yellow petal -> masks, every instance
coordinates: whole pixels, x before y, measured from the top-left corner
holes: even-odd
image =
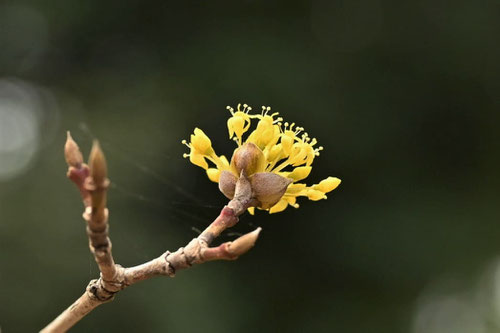
[[[205,169],[208,169],[208,165],[203,156],[203,155],[197,153],[193,151],[192,151],[189,156],[190,162],[196,165]]]
[[[223,163],[225,166],[229,166],[229,163],[227,159],[224,155],[221,155],[220,158]]]
[[[338,178],[334,177],[328,177],[320,182],[320,183],[314,186],[314,189],[318,190],[324,193],[327,193],[335,189],[341,182],[342,181]]]
[[[301,143],[294,143],[292,147],[292,151],[290,155],[289,163],[293,165],[293,166],[297,166],[301,164],[304,164],[306,160],[308,152],[307,149],[307,144]]]
[[[270,208],[269,212],[270,214],[277,213],[283,211],[287,208],[288,204],[288,203],[285,199],[281,199],[277,204]]]
[[[237,137],[241,137],[243,135],[244,131],[244,126],[245,122],[243,118],[241,117],[235,117],[232,125],[235,133]]]
[[[281,143],[283,147],[283,150],[287,156],[290,155],[292,146],[294,142],[294,138],[288,135],[283,135],[281,138]]]
[[[266,151],[266,157],[268,162],[270,163],[275,161],[276,160],[280,159],[280,157],[282,153],[282,145],[280,144],[272,146],[269,150],[268,148]]]
[[[211,146],[211,142],[210,140],[202,130],[198,128],[195,128],[194,133],[194,135],[191,135],[191,143],[195,150],[202,154],[206,153],[210,150]]]
[[[234,117],[232,117],[228,119],[227,124],[229,135],[230,140],[233,137],[234,133],[234,124],[233,126],[234,121]]]
[[[293,206],[294,204],[295,206],[296,201],[296,197],[292,196],[287,196],[282,198],[285,199],[288,203],[288,204]]]
[[[219,170],[215,168],[208,168],[206,171],[208,178],[213,182],[219,183],[220,174],[220,170]]]
[[[250,207],[247,209],[250,214],[253,215],[255,214],[255,207]]]
[[[312,167],[308,166],[305,166],[301,167],[297,167],[286,177],[293,179],[294,181],[298,181],[304,179],[309,176],[310,173],[312,169]]]
[[[296,196],[298,196],[302,194],[302,192],[306,190],[306,184],[299,183],[295,183],[290,185],[289,185],[286,192],[287,195]]]

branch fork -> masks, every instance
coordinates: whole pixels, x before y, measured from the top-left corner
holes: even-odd
[[[93,145],[88,165],[83,162],[83,157],[78,146],[68,131],[65,147],[65,158],[68,165],[67,177],[74,182],[80,192],[84,206],[83,218],[87,226],[86,230],[89,241],[89,248],[95,259],[100,271],[100,277],[90,281],[83,295],[41,331],[45,333],[52,332],[65,332],[98,306],[113,300],[116,293],[138,282],[157,276],[174,277],[177,272],[194,265],[216,260],[234,260],[251,249],[258,238],[261,228],[255,230],[242,236],[231,242],[226,242],[214,247],[209,246],[224,230],[238,224],[238,216],[256,204],[250,183],[243,170],[237,181],[233,198],[221,211],[218,217],[197,237],[193,239],[185,246],[173,252],[167,251],[158,257],[140,265],[126,268],[115,263],[112,253],[112,245],[109,236],[109,212],[106,207],[107,197],[107,190],[110,183],[107,177],[107,163],[97,140]]]

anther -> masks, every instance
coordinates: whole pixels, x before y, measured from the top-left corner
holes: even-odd
[[[273,121],[273,124],[281,124],[281,121],[284,119],[282,117],[278,117],[277,119]]]

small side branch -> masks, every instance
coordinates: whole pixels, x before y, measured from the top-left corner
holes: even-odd
[[[235,225],[238,221],[238,217],[250,207],[255,204],[248,179],[243,176],[238,179],[234,198],[221,211],[219,215],[198,237],[193,239],[185,246],[174,252],[167,251],[157,258],[137,266],[125,268],[115,263],[111,250],[112,246],[109,236],[108,211],[106,207],[107,195],[107,189],[109,185],[106,162],[98,143],[94,142],[88,165],[84,163],[80,150],[68,132],[68,137],[65,147],[65,155],[69,168],[67,176],[72,180],[79,189],[85,209],[83,216],[87,226],[87,233],[89,240],[89,246],[101,273],[99,279],[90,281],[84,294],[41,331],[45,333],[50,332],[65,332],[98,306],[114,299],[114,295],[121,290],[136,283],[157,276],[174,277],[177,272],[194,265],[216,260],[234,260],[248,251],[255,243],[259,235],[261,228],[244,235],[233,241],[224,243],[216,247],[209,246],[223,231]]]

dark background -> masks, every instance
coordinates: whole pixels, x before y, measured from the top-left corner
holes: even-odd
[[[263,231],[255,249],[235,262],[214,262],[180,272],[175,279],[155,278],[121,292],[112,303],[101,306],[74,327],[73,332],[358,332],[473,333],[500,332],[500,271],[497,260],[500,249],[499,198],[500,62],[500,3],[496,1],[244,1],[58,1],[3,1],[0,6],[0,326],[2,332],[33,332],[42,328],[81,294],[89,280],[99,275],[88,249],[78,192],[65,177],[66,167],[62,152],[66,132],[69,128],[87,156],[93,137],[100,139],[108,160],[112,187],[109,194],[111,234],[115,259],[125,267],[137,264],[184,245],[213,219],[226,201],[202,171],[181,157],[186,150],[179,142],[199,126],[210,136],[217,151],[229,156],[234,146],[228,139],[226,106],[246,102],[259,111],[261,105],[269,105],[289,121],[298,122],[325,147],[307,182],[314,183],[332,174],[344,182],[322,202],[300,201],[301,207],[272,215],[262,212],[244,218],[231,232],[244,233],[262,225]],[[232,240],[238,235],[226,232],[221,241]]]

